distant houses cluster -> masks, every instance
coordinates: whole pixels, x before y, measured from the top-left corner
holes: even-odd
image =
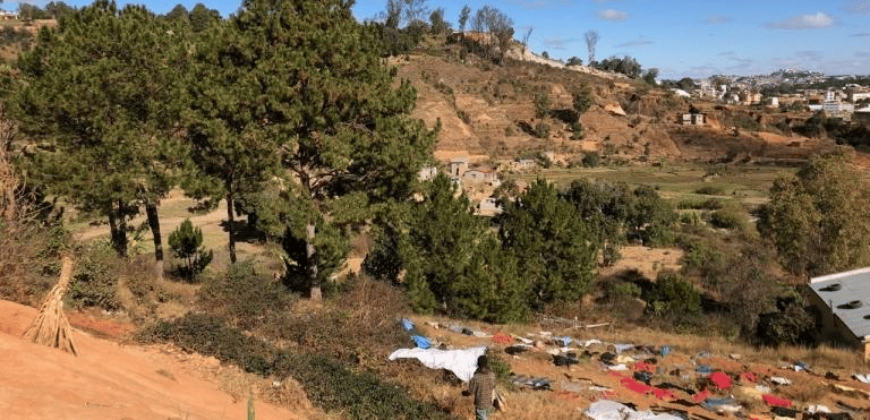
[[[802,89],[793,94],[787,94],[772,96],[764,96],[759,91],[758,84],[771,84],[776,80],[756,79],[749,82],[717,84],[705,79],[698,81],[698,87],[691,91],[680,89],[670,89],[676,96],[703,98],[726,103],[750,106],[755,105],[771,107],[790,106],[794,109],[803,109],[809,111],[824,111],[827,115],[848,121],[855,120],[870,120],[870,87],[853,84],[847,84],[843,88],[819,89]],[[684,125],[704,125],[705,121],[703,117],[696,115],[684,114],[680,122]]]

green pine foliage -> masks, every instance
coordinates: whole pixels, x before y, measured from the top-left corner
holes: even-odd
[[[516,257],[522,277],[530,283],[529,303],[536,308],[555,301],[575,301],[588,291],[595,274],[597,247],[594,232],[588,229],[575,205],[560,196],[555,187],[541,178],[530,186],[529,190],[515,201],[505,203],[504,212],[499,218],[499,235],[504,248]]]
[[[395,71],[382,62],[381,38],[374,26],[358,24],[351,12],[349,3],[342,1],[285,0],[281,1],[245,0],[239,13],[223,24],[210,26],[199,39],[194,76],[188,93],[193,102],[186,119],[198,176],[188,189],[196,197],[216,199],[225,196],[231,209],[236,198],[244,198],[246,211],[256,214],[259,227],[275,237],[283,237],[289,260],[307,280],[313,292],[347,254],[339,236],[346,235],[369,219],[379,204],[392,199],[409,197],[416,182],[416,174],[434,145],[435,133],[410,116],[417,95],[407,80],[394,85]],[[264,191],[267,198],[257,198]],[[314,246],[309,257],[308,246]]]
[[[700,294],[695,288],[693,284],[687,281],[674,272],[664,271],[658,275],[655,283],[648,294],[645,299],[648,304],[648,311],[657,316],[669,315],[680,316],[696,314],[700,313]]]
[[[421,204],[399,205],[392,212],[392,217],[376,237],[377,245],[365,265],[369,273],[394,279],[404,269],[404,281],[412,308],[426,314],[445,309],[451,315],[495,322],[512,322],[524,320],[528,316],[527,284],[520,275],[518,262],[512,254],[503,250],[497,237],[488,231],[487,222],[473,214],[471,204],[465,195],[459,195],[447,175],[439,174],[426,188],[425,199]]]
[[[29,177],[50,194],[62,196],[84,213],[95,213],[109,218],[115,248],[120,255],[126,255],[128,219],[144,205],[156,206],[176,181],[174,168],[178,166],[179,147],[172,137],[182,103],[178,92],[184,70],[187,48],[184,33],[140,6],[129,6],[119,9],[114,2],[99,0],[92,5],[66,15],[57,28],[42,27],[34,47],[21,55],[17,65],[22,79],[6,104],[22,130],[35,144],[36,153],[28,169]]]
[[[175,257],[182,260],[184,264],[178,271],[180,275],[190,281],[193,281],[210,263],[213,258],[213,252],[210,250],[206,251],[203,245],[203,237],[202,230],[198,227],[194,227],[190,220],[186,219],[177,229],[170,234],[169,239],[169,245]]]

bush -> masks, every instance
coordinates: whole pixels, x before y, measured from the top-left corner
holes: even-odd
[[[589,110],[593,103],[594,102],[592,96],[587,92],[578,92],[573,95],[573,106],[576,111],[581,114]]]
[[[538,122],[540,123],[537,123],[534,129],[535,133],[535,136],[539,138],[544,139],[548,137],[550,132],[550,126],[547,124],[543,122]]]
[[[581,162],[584,167],[590,168],[594,168],[598,166],[600,160],[599,156],[597,152],[585,152]]]
[[[471,124],[471,118],[469,114],[466,111],[462,110],[457,110],[457,114],[458,118],[464,122],[466,124]]]
[[[724,204],[721,199],[715,198],[711,198],[707,199],[702,199],[700,200],[696,199],[682,200],[677,204],[677,208],[681,209],[704,210],[717,210],[723,208]]]
[[[244,329],[253,329],[261,326],[278,316],[281,312],[291,309],[296,300],[296,296],[288,291],[283,284],[256,270],[255,262],[249,259],[235,264],[230,267],[227,273],[206,281],[200,290],[198,296],[198,302],[201,308],[211,313],[223,316],[237,326]]]
[[[170,234],[168,242],[174,256],[180,259],[184,262],[184,266],[178,268],[178,274],[189,281],[193,281],[207,266],[213,260],[213,253],[211,250],[207,251],[202,247],[203,239],[202,231],[199,227],[194,227],[190,220],[186,219],[177,229]]]
[[[662,271],[658,276],[655,283],[649,292],[645,300],[648,302],[648,311],[657,316],[670,315],[674,315],[679,316],[696,314],[700,313],[700,295],[692,283],[688,282],[672,271]]]
[[[571,125],[572,135],[571,139],[575,140],[582,140],[585,136],[583,124],[576,122]],[[597,153],[596,156],[597,158]]]
[[[121,305],[117,295],[118,287],[117,283],[119,267],[119,260],[115,252],[108,243],[100,243],[84,251],[78,259],[78,264],[69,287],[68,300],[72,307],[97,307],[108,310],[120,309]]]
[[[535,97],[534,101],[535,109],[535,116],[538,118],[544,118],[548,116],[550,112],[551,106],[551,100],[548,93],[546,91],[538,93]]]
[[[607,294],[608,298],[612,300],[627,299],[640,298],[642,293],[641,288],[635,283],[623,281],[615,282],[608,283]]]
[[[778,311],[762,314],[759,318],[757,326],[756,337],[761,344],[775,347],[783,344],[800,345],[811,345],[816,343],[817,338],[815,333],[817,329],[817,322],[814,316],[802,305],[803,301],[796,295],[779,298],[777,302]]]
[[[706,186],[700,188],[695,191],[696,194],[705,195],[723,195],[726,193],[725,192],[722,188],[710,186]]]
[[[748,216],[745,212],[738,208],[732,207],[727,207],[709,214],[709,221],[711,225],[717,228],[733,230],[746,231],[749,221]]]

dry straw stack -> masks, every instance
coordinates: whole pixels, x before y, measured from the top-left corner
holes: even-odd
[[[78,356],[78,351],[72,336],[72,329],[62,307],[63,303],[62,299],[67,289],[72,276],[73,268],[73,260],[68,256],[63,256],[62,261],[60,280],[50,292],[47,298],[43,303],[38,316],[24,334],[24,338],[32,342],[60,349]]]

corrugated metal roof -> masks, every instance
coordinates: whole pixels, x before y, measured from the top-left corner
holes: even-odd
[[[870,268],[857,270],[811,279],[810,287],[843,323],[860,339],[870,335]],[[849,309],[849,303],[859,301],[863,304],[859,308]]]

